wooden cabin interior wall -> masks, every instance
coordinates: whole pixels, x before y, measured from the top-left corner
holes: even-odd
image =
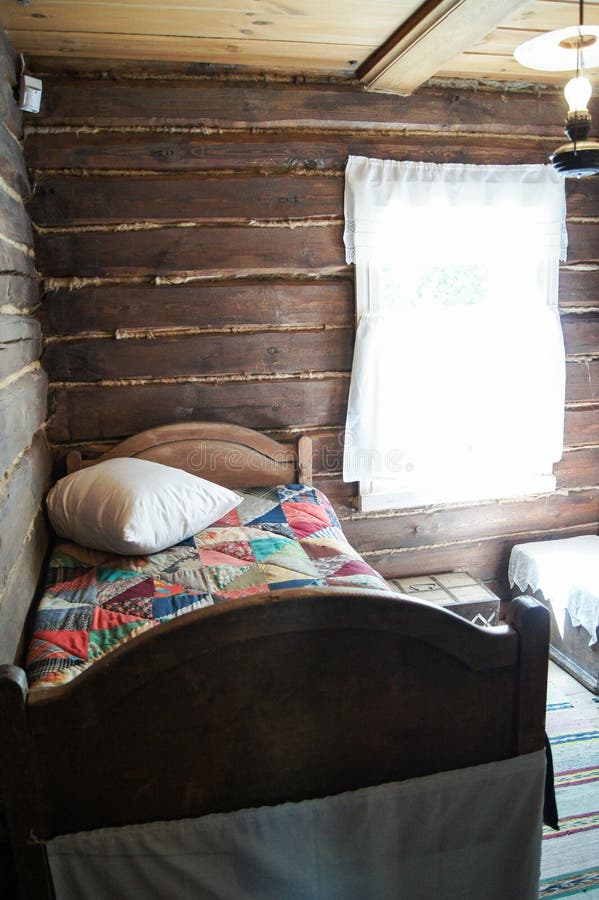
[[[0,470],[3,474],[0,485],[0,662],[13,662],[19,653],[27,611],[35,591],[46,547],[46,528],[41,507],[50,472],[50,455],[43,430],[46,415],[47,381],[39,362],[42,347],[40,322],[32,315],[39,301],[34,261],[33,234],[25,204],[30,190],[21,145],[22,119],[13,95],[15,70],[12,52],[0,28]]]
[[[518,541],[596,532],[599,509],[599,226],[599,180],[568,181],[569,257],[561,272],[560,302],[567,356],[566,451],[557,468],[557,492],[522,500],[365,514],[355,512],[355,488],[341,479],[342,439],[354,338],[353,270],[343,261],[343,169],[348,153],[437,162],[510,163],[542,162],[563,139],[564,102],[558,90],[487,89],[433,83],[409,97],[367,93],[352,85],[213,75],[156,74],[142,68],[66,71],[40,60],[36,72],[45,79],[42,115],[27,117],[25,151],[34,189],[30,209],[35,225],[37,265],[43,280],[41,319],[45,341],[43,364],[50,381],[49,439],[58,459],[72,446],[92,455],[140,429],[179,420],[219,419],[257,428],[282,440],[304,431],[313,437],[315,481],[332,498],[349,538],[371,564],[387,576],[465,569],[504,593],[509,548]],[[518,365],[518,355],[529,352],[515,339],[505,350],[505,366]],[[527,439],[505,423],[505,443]],[[30,363],[27,379],[43,377]]]

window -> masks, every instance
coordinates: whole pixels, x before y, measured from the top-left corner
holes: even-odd
[[[520,496],[555,489],[552,465],[562,455],[565,367],[563,340],[557,307],[559,260],[566,256],[564,179],[549,166],[504,166],[442,165],[350,157],[346,169],[345,239],[348,262],[356,263],[357,328],[344,449],[344,480],[360,482],[361,509],[400,507]]]

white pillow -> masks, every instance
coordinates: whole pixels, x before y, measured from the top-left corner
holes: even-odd
[[[145,554],[159,551],[176,544],[207,527],[238,505],[243,498],[228,489],[176,468],[136,458],[119,458],[105,461],[70,474],[58,481],[48,494],[47,505],[50,521],[57,534],[89,548],[127,555]]]

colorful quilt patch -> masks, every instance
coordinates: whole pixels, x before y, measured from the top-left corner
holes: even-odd
[[[122,557],[64,543],[55,547],[49,564],[46,590],[38,607],[27,660],[27,670],[31,688],[68,682],[93,662],[142,633],[176,616],[216,603],[282,589],[316,586],[342,586],[390,590],[381,576],[368,566],[347,542],[331,504],[319,490],[300,484],[245,490],[242,503],[215,524],[178,545],[150,556]]]

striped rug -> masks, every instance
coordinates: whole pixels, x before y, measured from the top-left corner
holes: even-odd
[[[552,747],[555,775],[556,797],[560,822],[560,831],[544,828],[539,898],[547,900],[555,898],[584,898],[588,900],[599,900],[599,703],[596,716],[582,715],[568,699],[554,697],[550,684],[547,711],[547,730]]]

